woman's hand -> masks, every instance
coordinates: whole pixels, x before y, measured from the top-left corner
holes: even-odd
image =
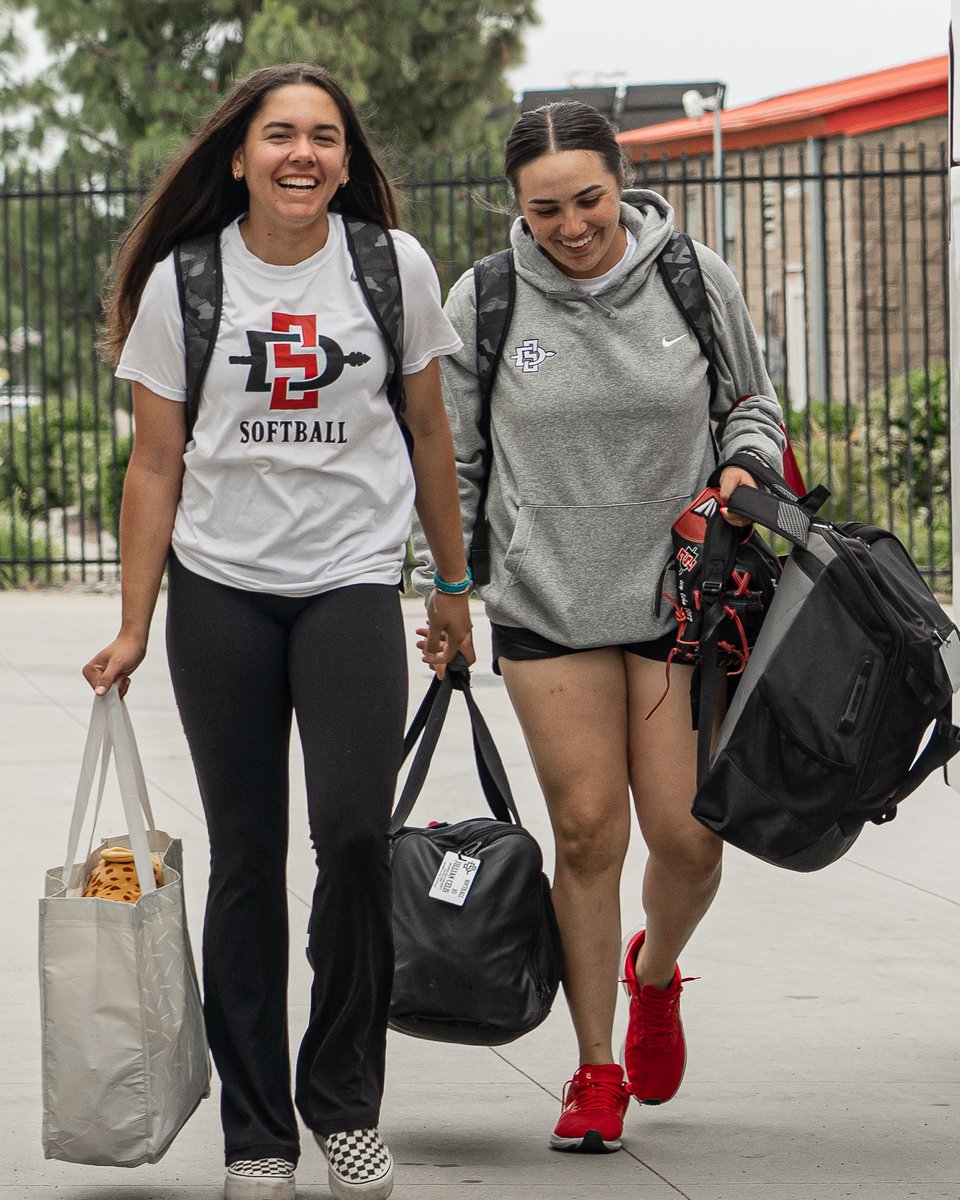
[[[422,639],[415,644],[422,653],[422,659],[442,680],[446,665],[460,651],[469,666],[477,660],[472,640],[472,622],[466,593],[453,595],[434,590],[427,601],[427,625],[416,630]]]
[[[82,669],[84,677],[98,696],[106,693],[111,685],[116,682],[121,699],[125,696],[129,687],[131,674],[142,661],[146,651],[145,640],[122,634],[109,645],[92,658]]]
[[[727,507],[730,497],[737,487],[742,486],[756,488],[757,484],[754,477],[740,467],[727,467],[722,471],[719,484],[720,496],[721,514],[730,524],[740,527],[746,527],[752,524],[750,520],[728,511]]]

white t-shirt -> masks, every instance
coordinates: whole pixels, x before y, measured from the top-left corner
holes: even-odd
[[[350,583],[399,581],[415,489],[408,453],[386,395],[388,352],[354,275],[341,217],[331,213],[329,235],[322,250],[295,266],[268,265],[248,251],[236,221],[222,232],[223,312],[192,439],[185,452],[185,475],[171,543],[183,564],[203,577],[243,589],[296,596],[311,595]],[[172,254],[153,268],[116,373],[174,401],[185,402],[184,337]],[[403,373],[412,375],[437,356],[455,351],[463,345],[441,308],[438,278],[426,253],[413,236],[392,230],[399,265],[404,307]]]

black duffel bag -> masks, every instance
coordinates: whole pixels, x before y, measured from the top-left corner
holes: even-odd
[[[441,680],[434,678],[405,738],[405,757],[423,734],[392,819],[390,830],[394,904],[395,971],[389,1021],[390,1029],[434,1041],[493,1046],[509,1043],[538,1026],[550,1012],[561,978],[562,950],[539,844],[522,826],[498,752],[471,693],[469,669],[459,654]],[[406,824],[422,788],[454,689],[464,695],[472,727],[474,751],[482,788],[493,816],[412,828]]]
[[[833,862],[850,848],[866,822],[885,823],[896,817],[898,804],[960,749],[960,730],[951,721],[951,700],[960,680],[960,635],[923,580],[905,548],[890,531],[854,522],[835,523],[817,516],[809,498],[799,499],[776,473],[753,462],[747,467],[768,492],[742,486],[732,494],[728,507],[794,543],[772,603],[712,751],[708,771],[700,771],[693,815],[726,841],[773,864],[800,871],[813,871]]]

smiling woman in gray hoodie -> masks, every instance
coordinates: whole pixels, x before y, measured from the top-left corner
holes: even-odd
[[[720,464],[743,451],[779,468],[783,446],[781,414],[738,283],[720,257],[697,245],[715,332],[715,394],[711,405],[707,361],[655,264],[673,229],[673,209],[653,191],[621,200],[627,172],[612,128],[594,108],[567,101],[521,115],[507,142],[505,168],[521,213],[511,234],[517,280],[515,308],[491,400],[491,463],[487,501],[491,580],[479,589],[492,625],[495,669],[502,674],[525,735],[549,809],[557,846],[553,896],[565,951],[565,989],[579,1044],[579,1057],[551,1143],[556,1149],[601,1152],[619,1149],[629,1095],[653,1105],[670,1099],[679,1087],[685,1064],[677,958],[709,906],[720,882],[721,844],[688,811],[695,791],[696,737],[690,726],[690,666],[672,665],[670,690],[654,713],[677,623],[671,612],[655,613],[659,575],[671,552],[670,526],[718,463],[709,421],[718,422]],[[453,287],[445,308],[465,346],[442,363],[442,382],[455,442],[465,536],[472,537],[484,470],[476,355],[476,294],[471,271]],[[631,998],[623,1068],[614,1062],[612,1040],[620,934],[619,883],[629,835],[631,793],[649,855],[642,884],[646,926],[626,939],[619,973]],[[721,502],[753,477],[737,466],[721,474]],[[421,644],[426,662],[441,662]]]

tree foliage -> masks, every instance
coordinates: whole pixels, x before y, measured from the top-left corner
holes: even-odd
[[[251,19],[240,66],[246,71],[271,62],[311,57],[325,64],[341,79],[377,136],[402,151],[467,149],[484,145],[491,114],[508,112],[511,98],[503,73],[521,55],[523,30],[536,20],[533,0],[335,0],[265,0],[262,10]]]
[[[422,149],[449,149],[457,141],[481,146],[488,140],[490,113],[506,113],[510,98],[503,71],[520,55],[523,30],[536,20],[533,0],[291,0],[29,0],[5,0],[9,10],[32,9],[51,56],[50,64],[14,94],[3,89],[4,66],[16,47],[3,44],[4,26],[0,20],[0,108],[23,105],[30,116],[23,129],[12,123],[5,128],[6,155],[56,147],[59,164],[84,170],[116,166],[151,169],[181,144],[239,75],[274,62],[306,60],[320,62],[342,81],[364,115],[374,136],[401,157]]]

